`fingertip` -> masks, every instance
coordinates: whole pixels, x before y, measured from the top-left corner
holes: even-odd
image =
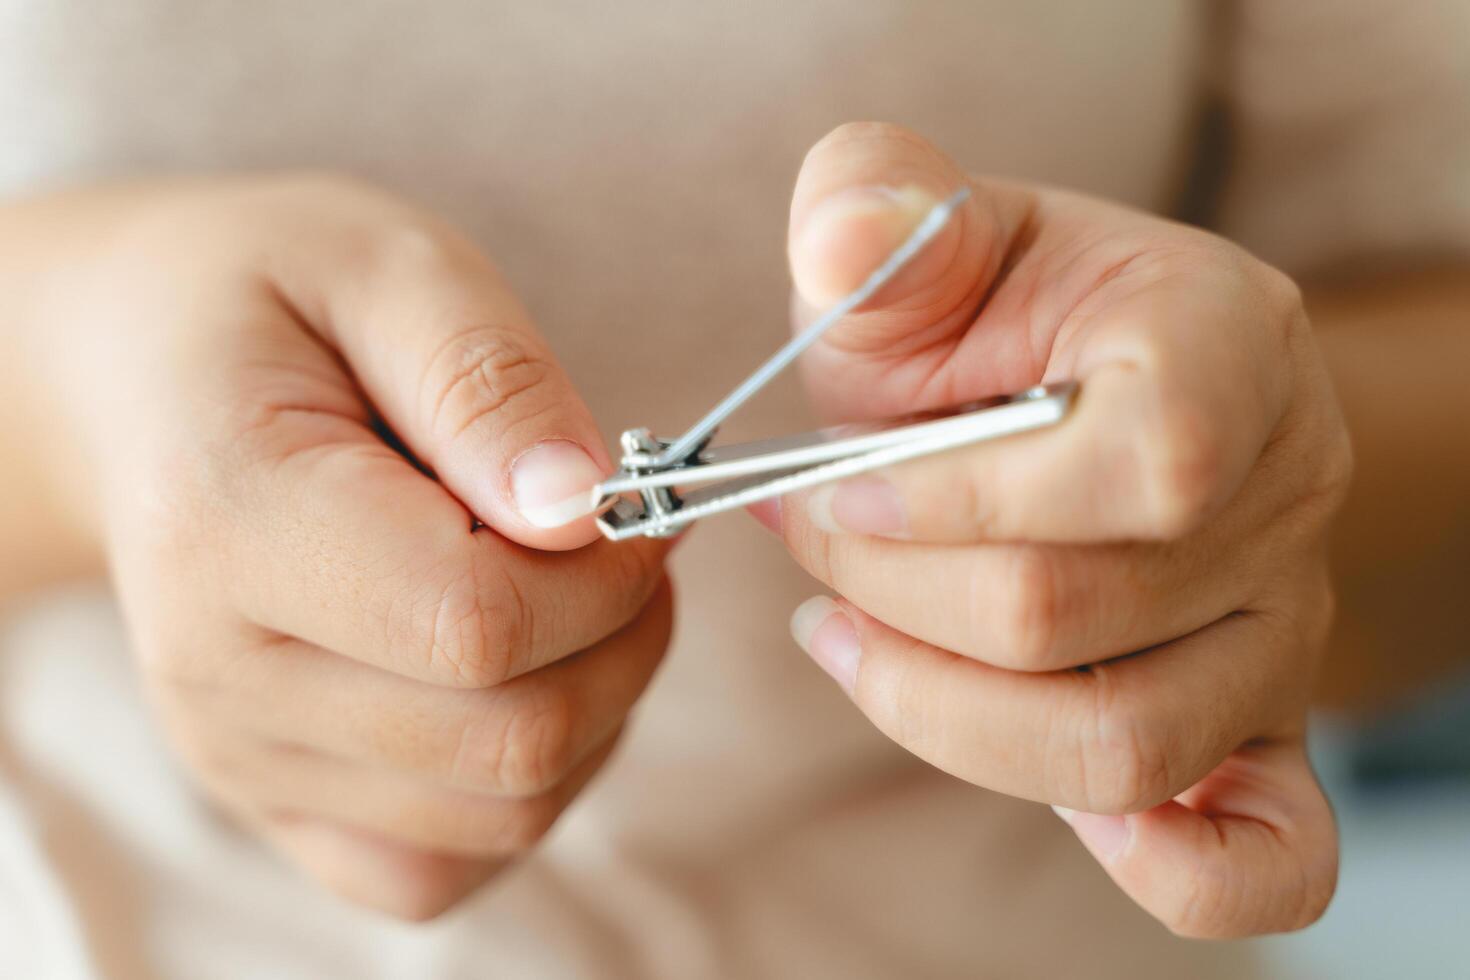
[[[862,653],[860,640],[852,621],[835,601],[826,596],[816,596],[802,603],[792,614],[790,628],[794,640],[810,657],[850,695],[854,693]]]
[[[583,446],[568,440],[555,439],[541,442],[522,453],[512,463],[509,480],[510,494],[518,517],[525,528],[508,534],[523,544],[550,550],[562,550],[584,546],[599,537],[592,516],[599,504],[593,488],[607,476],[605,470]]]
[[[781,497],[775,497],[747,506],[747,512],[769,531],[779,537],[783,535],[783,503]]]
[[[1052,808],[1059,818],[1068,824],[1086,848],[1104,865],[1112,864],[1123,854],[1132,838],[1132,829],[1129,819],[1123,815],[1085,813],[1053,804]]]
[[[840,188],[819,200],[804,216],[793,235],[789,251],[793,280],[802,298],[816,307],[828,307],[855,289],[905,240],[941,199],[933,191],[915,184],[896,186],[878,184]],[[911,284],[926,273],[931,279],[934,274],[932,253],[942,251],[936,248],[915,260],[914,267],[904,271]]]
[[[1091,815],[1078,814],[1070,822],[1084,843],[1121,888],[1177,935],[1191,938],[1224,939],[1301,929],[1317,920],[1325,910],[1336,887],[1336,835],[1301,833],[1301,828],[1277,827],[1258,817],[1201,813],[1173,800],[1127,818],[1130,833],[1123,848],[1108,852],[1106,829],[1101,842],[1087,836],[1100,832]]]

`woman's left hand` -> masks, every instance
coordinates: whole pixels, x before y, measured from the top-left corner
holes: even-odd
[[[794,194],[790,244],[799,319],[855,286],[935,202],[968,180],[975,192],[948,229],[865,309],[838,326],[808,353],[803,368],[820,409],[837,420],[862,419],[939,406],[1070,378],[1082,383],[1071,417],[1058,427],[921,460],[793,497],[760,516],[779,530],[797,561],[841,596],[806,602],[792,618],[795,636],[883,733],[934,765],[980,786],[1054,805],[1123,890],[1180,935],[1222,937],[1298,928],[1318,918],[1334,890],[1338,849],[1332,814],[1304,754],[1305,717],[1332,610],[1324,537],[1351,470],[1349,443],[1297,289],[1288,278],[1220,238],[1126,208],[1054,189],[969,177],[924,140],[891,125],[842,126],[809,154]]]

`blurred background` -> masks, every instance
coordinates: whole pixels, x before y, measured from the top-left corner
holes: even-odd
[[[1470,758],[1470,678],[1450,678],[1403,711],[1360,727],[1341,721],[1319,723],[1314,732],[1314,760],[1337,811],[1343,844],[1338,895],[1321,922],[1301,933],[1256,940],[1271,976],[1319,980],[1395,977],[1446,977],[1463,975],[1470,960]]]
[[[609,434],[633,423],[674,430],[785,332],[789,283],[782,250],[791,182],[807,147],[835,124],[860,117],[901,121],[978,170],[1072,187],[1217,229],[1300,278],[1315,312],[1345,325],[1329,356],[1359,414],[1360,486],[1339,533],[1341,618],[1313,749],[1342,824],[1341,886],[1324,919],[1302,933],[1205,948],[1176,941],[1125,901],[1046,808],[990,797],[925,768],[878,737],[790,645],[785,616],[813,587],[774,546],[737,518],[702,530],[678,559],[682,631],[624,749],[534,859],[445,921],[415,928],[359,914],[313,889],[212,813],[170,758],[139,695],[126,632],[98,567],[72,568],[43,546],[0,555],[0,826],[0,977],[484,976],[487,965],[525,976],[946,976],[974,950],[985,975],[1335,980],[1470,976],[1470,533],[1460,472],[1470,455],[1470,425],[1444,394],[1463,390],[1465,363],[1428,345],[1470,289],[1470,0],[1031,0],[693,3],[263,2],[0,0],[0,195],[120,178],[305,168],[360,174],[447,216],[487,248],[533,311]],[[1442,300],[1420,319],[1371,321],[1373,290],[1429,274]],[[789,385],[726,431],[732,441],[806,427],[803,397]],[[648,349],[675,365],[645,384]],[[901,844],[945,842],[908,862]],[[0,493],[24,482],[0,471]]]

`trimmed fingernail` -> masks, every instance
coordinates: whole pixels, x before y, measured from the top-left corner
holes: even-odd
[[[567,440],[543,442],[522,454],[513,465],[511,473],[511,488],[517,508],[528,523],[539,528],[557,528],[592,513],[596,506],[590,489],[604,478],[602,470],[580,446]]]
[[[793,637],[799,646],[805,651],[850,695],[854,690],[861,654],[859,639],[850,619],[833,600],[825,596],[818,596],[804,602],[793,613],[790,626]]]
[[[1087,813],[1060,806],[1052,805],[1054,812],[1071,827],[1083,844],[1101,861],[1109,862],[1117,858],[1127,845],[1131,836],[1131,827],[1126,816]]]
[[[879,535],[894,538],[907,537],[907,520],[902,500],[896,487],[884,478],[876,476],[862,476],[819,487],[808,498],[808,515],[817,527],[829,533],[855,533]]]
[[[793,248],[793,257],[802,269],[801,290],[808,301],[823,304],[846,294],[856,285],[848,281],[853,269],[870,270],[906,238],[939,201],[931,192],[912,184],[899,187],[876,185],[844,188],[819,201],[806,216]],[[818,256],[825,260],[808,265],[807,258]],[[832,276],[822,274],[830,268]]]
[[[843,188],[822,200],[807,214],[799,240],[800,245],[824,244],[850,222],[874,217],[882,221],[899,241],[907,237],[918,223],[939,201],[933,194],[915,185],[901,186],[872,185]]]
[[[781,498],[777,497],[762,501],[748,506],[747,511],[766,529],[779,536],[782,532],[782,505]]]

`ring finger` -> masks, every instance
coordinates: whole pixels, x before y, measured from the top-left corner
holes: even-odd
[[[671,630],[671,591],[666,581],[637,619],[598,645],[492,688],[481,689],[447,688],[403,677],[298,640],[283,638],[251,646],[224,669],[208,671],[208,678],[225,677],[227,684],[192,679],[184,702],[240,730],[282,742],[310,746],[346,760],[461,789],[504,796],[534,797],[555,787],[620,725],[660,663]]]
[[[1232,615],[1186,637],[1142,653],[1096,665],[1084,671],[1021,673],[978,663],[897,632],[849,604],[818,597],[799,608],[792,622],[797,641],[839,682],[878,729],[920,758],[969,782],[1011,795],[1097,813],[1134,812],[1160,803],[1192,786],[1245,740],[1268,734],[1279,719],[1290,717],[1308,695],[1297,664],[1303,637],[1296,625],[1266,613]]]

